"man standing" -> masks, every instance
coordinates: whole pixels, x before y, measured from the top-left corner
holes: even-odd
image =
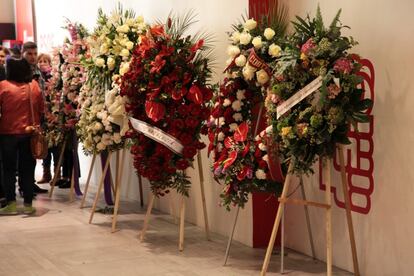
[[[37,80],[41,89],[42,94],[44,95],[45,85],[45,81],[42,76],[41,72],[37,65],[37,56],[38,58],[37,44],[33,42],[27,42],[23,44],[22,51],[22,57],[27,60],[30,65],[32,69],[33,75],[33,79]],[[41,188],[35,184],[34,185],[34,193],[46,193],[49,191]]]

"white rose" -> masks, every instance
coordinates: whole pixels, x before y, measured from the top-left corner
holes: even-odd
[[[227,51],[228,55],[232,57],[233,58],[239,54],[240,54],[240,50],[237,46],[231,45],[229,45],[227,49]]]
[[[274,30],[270,28],[266,28],[264,31],[264,35],[267,40],[271,40],[274,36],[275,35],[275,31]]]
[[[240,43],[244,45],[245,45],[249,44],[252,38],[250,34],[246,32],[242,32],[244,33],[241,33],[240,38]]]
[[[262,69],[257,72],[256,71],[256,76],[258,83],[262,85],[266,84],[269,80],[269,76],[266,72],[266,71]]]
[[[281,51],[281,47],[273,43],[269,46],[268,53],[268,54],[274,57],[278,57],[279,56]]]
[[[104,143],[100,142],[97,144],[97,150],[102,151],[106,148],[106,145]]]
[[[128,50],[132,50],[134,46],[134,43],[131,41],[129,41],[125,43],[125,45]]]
[[[113,57],[109,57],[107,60],[107,65],[109,70],[112,71],[114,69],[115,65],[115,59]]]
[[[234,44],[235,42],[235,44],[240,42],[240,32],[236,31],[234,31],[231,36],[231,38],[233,42]]]
[[[265,130],[267,134],[272,134],[273,130],[273,126],[268,126]]]
[[[218,141],[223,141],[225,137],[224,133],[222,132],[220,132],[217,137]]]
[[[231,117],[233,117],[235,121],[240,122],[243,120],[243,117],[241,113],[236,113]]]
[[[259,135],[257,135],[254,139],[255,141],[259,141],[261,139]]]
[[[229,125],[230,129],[230,132],[234,132],[238,127],[238,124],[237,123],[233,123]]]
[[[113,141],[117,144],[121,143],[122,139],[121,135],[119,134],[121,133],[114,133],[113,136]]]
[[[237,112],[240,111],[241,111],[241,106],[243,105],[241,101],[237,100],[233,102],[232,105],[232,109]]]
[[[129,71],[130,67],[129,69],[129,62],[124,62],[126,63],[122,63],[120,67],[119,74],[122,76]]]
[[[247,60],[245,56],[243,55],[239,55],[235,60],[235,64],[240,67],[243,67],[246,63]]]
[[[103,127],[101,123],[97,122],[96,122],[94,126],[94,130],[98,131],[102,129]]]
[[[104,67],[105,65],[105,60],[102,58],[96,58],[95,61],[95,65],[99,67]]]
[[[123,25],[118,27],[117,26],[116,31],[119,33],[127,33],[129,30],[129,26],[126,24]]]
[[[253,46],[257,49],[260,49],[262,46],[262,40],[260,36],[256,36],[258,37],[253,38],[252,42]]]
[[[223,106],[226,107],[230,105],[231,103],[231,101],[227,98],[226,98],[223,103]]]
[[[128,57],[130,53],[129,50],[124,48],[124,49],[121,50],[120,55],[120,56],[124,57]]]
[[[259,179],[266,179],[266,174],[262,169],[258,169],[255,173],[256,178]]]
[[[243,90],[238,90],[236,94],[237,95],[237,99],[240,100],[246,99],[245,98],[245,91]]]
[[[252,80],[254,78],[254,74],[256,70],[255,68],[250,66],[248,64],[243,68],[242,72],[243,76],[246,80]]]
[[[100,47],[100,53],[102,54],[106,54],[108,51],[108,45],[105,43],[103,43]]]
[[[267,162],[269,161],[269,158],[267,154],[263,156],[262,159]]]
[[[261,151],[266,151],[267,149],[266,145],[262,143],[261,142],[258,146]]]
[[[251,30],[255,29],[257,25],[257,22],[253,19],[248,19],[244,24],[244,28],[250,31]]]

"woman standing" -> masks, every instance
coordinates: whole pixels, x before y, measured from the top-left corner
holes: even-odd
[[[31,132],[34,126],[39,126],[44,110],[44,101],[38,83],[32,80],[32,71],[29,63],[24,59],[19,60],[15,59],[9,59],[6,63],[6,80],[0,83],[0,107],[1,111],[0,124],[0,146],[3,158],[6,162],[3,163],[4,176],[4,186],[7,202],[7,206],[0,209],[0,215],[12,215],[17,214],[15,186],[16,184],[16,168],[19,167],[18,174],[19,180],[22,186],[24,197],[24,206],[23,213],[28,214],[35,213],[35,209],[32,205],[34,181],[34,174],[36,162],[32,155],[30,146]],[[33,109],[33,117],[31,113],[31,105]]]

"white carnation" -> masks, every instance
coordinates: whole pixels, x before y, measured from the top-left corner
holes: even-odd
[[[230,129],[230,132],[234,132],[238,127],[238,124],[237,123],[233,123],[229,125]]]
[[[237,100],[233,102],[232,105],[232,109],[237,112],[240,111],[241,111],[241,106],[243,105],[241,101],[239,100]]]
[[[244,28],[250,31],[251,30],[255,29],[257,25],[257,22],[253,19],[248,19],[244,24]]]
[[[260,49],[262,46],[262,40],[260,36],[256,36],[258,37],[253,38],[252,42],[253,46],[257,49]]]
[[[220,132],[217,137],[218,141],[223,141],[225,137],[224,133],[222,132]]]
[[[128,50],[132,50],[134,46],[134,43],[131,41],[129,41],[125,43],[125,45]]]
[[[227,98],[225,100],[224,98],[223,106],[226,107],[231,105],[231,101]]]
[[[252,38],[250,34],[246,32],[242,32],[244,33],[241,33],[240,38],[240,43],[244,45],[245,45],[249,44]]]
[[[235,121],[240,122],[243,120],[243,117],[241,113],[236,113],[231,117],[233,117]]]
[[[256,178],[259,179],[266,179],[266,174],[262,169],[258,169],[255,173]]]
[[[98,131],[102,129],[103,127],[101,123],[97,122],[96,122],[94,126],[94,130]]]
[[[275,31],[274,30],[270,28],[266,28],[264,31],[264,36],[267,40],[271,40],[274,36],[275,35]]]
[[[245,56],[243,55],[239,55],[235,60],[235,64],[240,67],[243,67],[246,63],[247,60]]]
[[[258,146],[261,151],[266,151],[267,149],[266,145],[262,143],[261,142]]]
[[[245,98],[245,91],[243,90],[238,90],[236,94],[237,95],[237,99],[240,100],[246,99]]]

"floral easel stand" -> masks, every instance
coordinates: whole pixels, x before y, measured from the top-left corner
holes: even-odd
[[[280,204],[278,209],[271,236],[265,257],[261,272],[262,276],[266,275],[277,233],[284,209],[286,203],[323,208],[326,210],[326,232],[327,272],[328,276],[332,276],[332,218],[331,214],[332,210],[331,195],[331,165],[332,159],[322,159],[322,165],[323,174],[326,184],[325,199],[325,203],[321,203],[296,199],[290,199],[287,195],[292,176],[293,162],[290,163],[288,173],[284,185],[282,193],[279,199]],[[339,159],[341,171],[341,179],[345,202],[347,222],[353,259],[354,273],[356,276],[360,275],[359,270],[353,225],[350,204],[349,192],[344,163],[344,151],[342,145],[337,145],[339,155]]]
[[[199,171],[200,186],[201,192],[203,212],[205,228],[206,239],[210,241],[209,227],[207,214],[207,210],[205,197],[204,182],[204,177],[202,168],[203,168],[201,159],[200,150],[197,155],[197,160]],[[179,251],[184,251],[184,235],[185,213],[185,196],[182,196],[181,202],[180,213],[179,239],[179,246],[178,244]],[[154,201],[156,197],[153,193],[150,197],[145,217],[143,229],[141,230],[140,237],[141,242],[144,240],[146,232],[148,228],[149,222]]]

